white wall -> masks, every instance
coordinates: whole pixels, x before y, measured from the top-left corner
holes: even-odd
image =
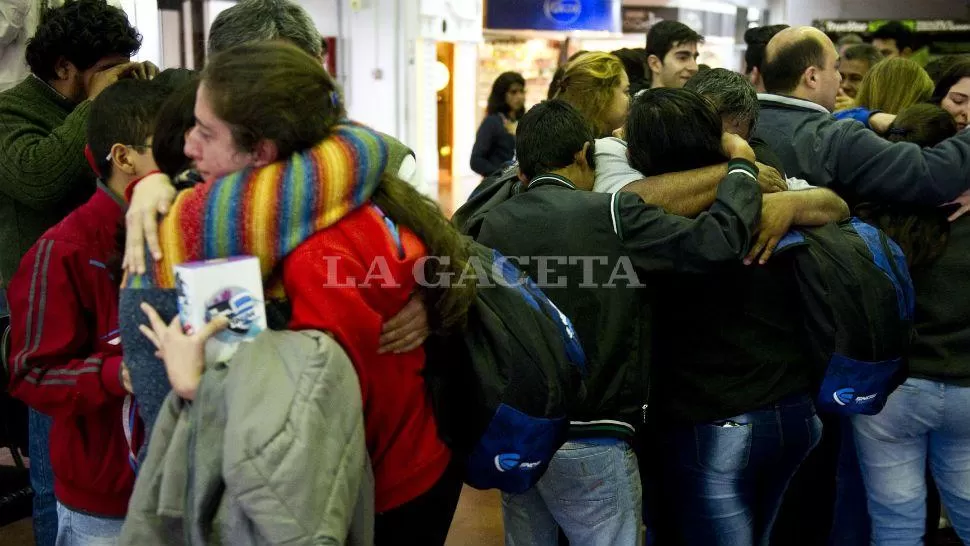
[[[142,36],[142,44],[140,49],[133,59],[139,61],[149,61],[158,66],[163,66],[162,57],[161,30],[160,15],[156,2],[141,0],[121,0],[120,3],[132,24]]]
[[[321,35],[326,36],[339,36],[340,32],[340,23],[338,17],[338,0],[301,0],[299,2],[309,13]]]

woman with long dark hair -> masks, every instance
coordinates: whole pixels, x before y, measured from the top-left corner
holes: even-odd
[[[517,122],[525,112],[525,81],[521,74],[514,72],[505,72],[498,77],[493,84],[487,105],[486,114],[478,131],[471,156],[471,168],[480,175],[487,176],[513,160],[515,149],[515,131]]]

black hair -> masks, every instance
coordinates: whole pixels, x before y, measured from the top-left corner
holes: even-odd
[[[530,179],[542,174],[566,167],[575,162],[575,154],[580,151],[586,143],[592,144],[595,138],[590,127],[578,110],[564,100],[554,99],[545,101],[531,108],[519,121],[516,133],[516,154],[518,159],[520,172]]]
[[[951,64],[936,81],[936,85],[931,102],[935,104],[940,104],[950,91],[950,88],[957,84],[961,79],[970,77],[970,57],[966,57]]]
[[[865,60],[871,69],[877,63],[884,59],[880,51],[870,44],[857,44],[849,47],[845,50],[842,60],[847,60],[851,61],[860,60]]]
[[[41,21],[35,34],[27,43],[26,60],[33,74],[45,81],[56,79],[55,67],[59,59],[63,57],[81,71],[89,69],[106,57],[117,55],[129,58],[141,47],[141,36],[129,22],[123,11],[107,4],[105,0],[70,0],[61,7],[49,9],[42,14]]]
[[[514,72],[505,72],[498,76],[494,82],[488,99],[486,111],[487,115],[502,114],[518,119],[524,114],[524,106],[518,111],[512,113],[506,99],[506,95],[510,88],[516,84],[525,87],[525,81],[521,74]]]
[[[634,95],[641,90],[650,87],[650,80],[649,76],[650,72],[647,65],[647,57],[645,49],[641,48],[632,49],[623,48],[610,53],[618,58],[623,64],[630,83],[630,95]]]
[[[886,40],[890,39],[895,40],[896,46],[899,51],[909,48],[912,50],[916,49],[914,32],[900,21],[889,21],[871,34],[872,40],[879,39]]]
[[[789,25],[779,24],[751,28],[745,31],[744,40],[746,44],[745,57],[745,74],[750,74],[755,67],[761,70],[764,62],[766,46],[773,36],[790,26]]]
[[[931,264],[944,252],[950,234],[950,225],[945,208],[893,203],[862,203],[853,211],[854,215],[882,230],[900,246],[911,269],[916,270]],[[951,115],[940,107],[930,104],[915,104],[901,111],[892,124],[887,139],[894,142],[911,142],[924,147],[933,146],[958,133],[956,123]]]
[[[134,146],[143,146],[148,139],[153,136],[158,112],[168,93],[166,88],[149,81],[125,79],[117,82],[108,87],[93,101],[88,118],[86,138],[94,161],[102,177],[107,178],[111,175],[112,162],[109,157],[113,146],[119,144]]]
[[[185,135],[195,124],[194,109],[196,95],[200,80],[197,74],[193,79],[184,84],[172,93],[160,108],[155,129],[153,143],[153,153],[155,161],[160,170],[174,180],[179,174],[189,169],[192,161],[184,155]]]
[[[878,228],[899,245],[911,270],[915,271],[931,265],[945,250],[950,234],[950,223],[945,212],[938,207],[932,207],[899,203],[873,202],[863,202],[854,208],[853,215]]]
[[[938,83],[946,71],[953,66],[963,61],[970,60],[970,55],[961,54],[955,55],[946,55],[935,58],[927,63],[924,68],[929,76],[934,82],[934,84]]]
[[[939,106],[925,103],[913,105],[901,111],[891,125],[887,139],[896,142],[912,142],[924,147],[935,146],[944,140],[957,134],[957,126],[953,116]]]
[[[630,165],[646,176],[689,170],[724,162],[725,158],[722,148],[722,123],[710,101],[697,93],[686,89],[658,88],[644,91],[634,101],[628,117],[625,134],[627,140]]]
[[[766,58],[762,71],[764,84],[768,93],[783,94],[793,91],[799,84],[805,70],[812,66],[824,67],[825,61],[825,50],[821,42],[813,37],[805,37],[791,44],[781,47],[771,59]]]
[[[704,37],[686,25],[676,21],[663,20],[652,26],[647,34],[646,51],[647,56],[656,55],[662,63],[669,51],[678,45],[688,43],[704,43]]]
[[[188,69],[180,68],[172,68],[161,71],[152,81],[156,84],[160,85],[170,93],[182,88],[185,84],[198,80],[199,76],[199,72]]]

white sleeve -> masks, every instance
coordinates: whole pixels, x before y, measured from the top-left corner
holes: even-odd
[[[595,178],[593,190],[602,193],[615,193],[632,182],[644,179],[644,175],[630,166],[627,154],[627,146],[625,141],[612,137],[595,140]]]
[[[809,184],[806,180],[794,177],[790,177],[786,179],[789,191],[800,191],[804,190],[813,189],[817,187]]]

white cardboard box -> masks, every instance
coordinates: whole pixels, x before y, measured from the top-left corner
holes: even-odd
[[[232,258],[185,263],[175,266],[175,280],[178,298],[180,320],[187,334],[197,332],[205,324],[217,316],[224,315],[231,321],[229,327],[208,340],[206,347],[206,363],[225,362],[232,357],[240,343],[250,341],[267,328],[263,290],[258,259],[249,255]]]

